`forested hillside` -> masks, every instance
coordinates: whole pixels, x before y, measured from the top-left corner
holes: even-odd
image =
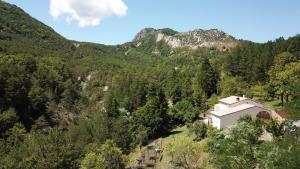
[[[66,39],[47,26],[33,18],[16,6],[0,1],[0,151],[0,169],[21,168],[54,169],[61,168],[96,168],[115,169],[128,167],[127,155],[137,147],[143,146],[151,140],[170,134],[170,131],[180,125],[198,126],[198,116],[206,113],[216,102],[218,98],[233,95],[245,95],[269,103],[277,109],[288,111],[290,119],[300,119],[299,107],[300,99],[300,35],[285,39],[281,38],[262,44],[244,41],[227,50],[221,50],[215,47],[199,47],[195,48],[181,47],[171,48],[164,39],[156,43],[154,35],[145,37],[138,34],[135,40],[122,45],[112,46],[74,41]],[[299,130],[289,130],[272,122],[270,132],[277,133],[275,141],[267,143],[259,142],[258,137],[261,133],[254,122],[247,119],[229,132],[233,139],[224,139],[224,131],[209,129],[207,144],[212,148],[205,151],[211,155],[210,167],[217,168],[253,168],[259,163],[264,168],[296,168],[300,165],[296,155],[299,154]],[[170,36],[179,33],[170,29],[161,29],[164,34]],[[291,161],[289,166],[277,166],[277,161]],[[203,133],[198,140],[190,140],[195,143],[208,135]],[[293,152],[284,151],[289,143]],[[277,150],[290,155],[281,155],[274,152]],[[231,156],[236,153],[240,155],[240,160]],[[273,154],[266,155],[268,149],[273,150]],[[237,135],[248,129],[249,133]],[[235,163],[235,159],[246,163]],[[223,149],[230,146],[227,152]],[[237,145],[228,146],[232,142]],[[143,43],[137,45],[138,40]],[[239,150],[233,149],[239,146]]]

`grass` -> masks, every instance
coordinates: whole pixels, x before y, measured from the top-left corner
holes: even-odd
[[[253,97],[253,100],[256,100],[260,102],[268,108],[270,108],[276,110],[282,110],[282,107],[280,103],[280,100],[275,98],[276,99],[266,100],[263,98],[264,97],[257,94]]]
[[[265,101],[264,104],[266,107],[270,107],[276,110],[282,110],[282,106],[280,105],[280,101],[278,100],[271,100],[269,101]]]
[[[155,140],[154,140],[147,145],[143,147],[140,150],[138,147],[128,155],[128,165],[131,166],[136,166],[137,159],[139,158],[142,152],[146,150],[147,146],[152,145],[154,145],[160,147],[160,145],[162,150],[163,150],[165,146],[173,142],[179,137],[192,137],[194,136],[189,133],[187,126],[180,126],[182,127],[178,127],[172,130],[168,136],[161,137]],[[168,158],[163,158],[161,153],[156,162],[156,168],[164,169],[165,168],[171,168],[170,164],[169,163],[170,159]]]

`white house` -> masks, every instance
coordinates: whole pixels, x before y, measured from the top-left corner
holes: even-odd
[[[257,117],[258,114],[262,115],[267,114],[268,116],[268,110],[261,104],[245,97],[233,96],[229,96],[231,97],[224,98],[218,101],[218,103],[214,106],[214,110],[210,111],[208,115],[208,123],[215,127],[219,129],[228,127],[234,124],[242,117],[246,115],[250,115],[253,118]]]

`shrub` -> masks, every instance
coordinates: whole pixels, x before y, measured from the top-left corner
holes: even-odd
[[[207,138],[207,133],[208,129],[207,125],[202,121],[197,121],[195,122],[194,122],[190,129],[191,132],[195,134],[197,142],[198,141],[199,141],[205,138],[206,136]]]

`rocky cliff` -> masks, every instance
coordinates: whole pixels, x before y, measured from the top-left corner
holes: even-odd
[[[158,30],[151,28],[146,28],[142,30],[134,37],[133,41],[138,47],[143,43],[145,38],[149,38],[150,36],[154,39],[156,43],[163,41],[171,48],[176,48],[187,47],[192,49],[203,48],[215,48],[221,51],[231,49],[236,47],[240,42],[233,37],[229,35],[224,32],[217,29],[213,29],[207,30],[197,29],[192,31],[184,32],[177,32],[173,30],[169,29],[158,29]]]

